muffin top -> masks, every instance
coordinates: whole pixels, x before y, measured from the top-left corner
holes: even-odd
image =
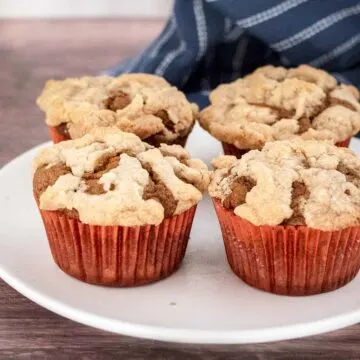
[[[155,137],[158,142],[162,141],[170,142],[180,137],[184,137],[190,132],[198,113],[197,106],[188,102],[184,94],[160,77],[148,74],[125,74],[118,77],[91,77],[71,78],[63,80],[49,80],[37,100],[38,105],[46,114],[46,124],[55,127],[66,124],[71,138],[77,138],[83,136],[96,126],[116,126],[121,130],[133,133],[143,139]]]
[[[297,139],[292,141],[288,140],[267,143],[261,151],[257,150],[250,151],[240,159],[230,156],[221,156],[213,160],[213,165],[216,170],[209,188],[210,195],[221,200],[224,207],[234,210],[236,215],[247,220],[256,225],[305,225],[309,227],[324,230],[335,230],[360,224],[360,161],[354,153],[348,149],[336,147],[329,142]]]
[[[200,113],[200,124],[218,140],[234,145],[240,149],[261,149],[266,142],[296,138],[301,138],[309,140],[329,140],[335,143],[343,141],[357,133],[360,129],[360,114],[359,93],[357,89],[348,85],[338,85],[336,79],[324,71],[305,65],[300,66],[289,70],[282,67],[267,66],[259,68],[253,73],[232,83],[221,85],[210,94],[211,105]]]
[[[164,218],[184,212],[198,203],[202,197],[202,191],[207,188],[210,180],[210,173],[204,163],[197,159],[190,159],[188,152],[178,145],[163,145],[159,148],[155,148],[143,142],[133,134],[122,132],[116,128],[96,128],[82,138],[62,142],[42,150],[34,160],[34,169],[33,184],[34,194],[42,210],[59,210],[88,224],[97,225],[113,225],[130,226],[161,223]]]

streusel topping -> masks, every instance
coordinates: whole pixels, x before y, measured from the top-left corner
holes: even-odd
[[[34,193],[42,210],[61,210],[85,223],[96,225],[114,225],[129,226],[149,224],[158,224],[166,217],[182,213],[198,203],[202,197],[202,193],[208,186],[210,179],[210,173],[203,161],[191,159],[187,151],[176,145],[165,145],[155,148],[143,142],[135,135],[119,131],[117,128],[97,128],[80,139],[62,142],[41,151],[34,161]]]
[[[258,69],[253,73],[232,83],[221,85],[210,94],[211,105],[200,113],[200,122],[203,127],[219,140],[234,145],[240,149],[261,149],[266,142],[296,138],[324,140],[329,140],[335,143],[343,141],[357,133],[360,129],[360,116],[359,93],[356,88],[346,85],[337,85],[336,79],[326,72],[306,65],[302,65],[294,69],[286,69],[282,67],[266,66]]]
[[[354,153],[348,149],[336,147],[328,142],[297,140],[279,141],[267,143],[261,151],[253,150],[244,155],[241,159],[237,159],[233,156],[221,156],[213,160],[215,171],[208,193],[213,197],[221,199],[223,206],[230,209],[234,209],[234,213],[256,225],[303,225],[323,230],[335,230],[360,224],[360,161]]]
[[[189,133],[198,115],[198,109],[196,105],[188,102],[184,94],[160,77],[148,74],[125,74],[118,77],[91,77],[71,78],[63,80],[51,80],[46,83],[42,93],[37,100],[37,104],[46,114],[46,123],[52,127],[65,126],[72,139],[83,136],[96,126],[117,126],[120,130],[133,133],[143,139],[154,137],[156,142],[170,142]]]

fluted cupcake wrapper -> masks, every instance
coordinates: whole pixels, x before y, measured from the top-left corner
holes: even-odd
[[[232,155],[238,157],[236,158],[240,158],[244,155],[249,151],[251,151],[251,149],[240,149],[233,145],[228,143],[222,142],[222,144],[223,150],[225,155]],[[338,147],[344,147],[348,148],[351,140],[351,138],[349,138],[341,142],[337,142],[335,145]]]
[[[94,284],[112,286],[134,286],[153,282],[169,276],[178,268],[185,254],[195,212],[196,205],[181,214],[167,218],[158,226],[150,225],[128,227],[116,226],[96,226],[85,224],[58,211],[48,211],[40,210],[45,227],[53,258],[57,265],[66,273],[82,281]]]
[[[234,273],[248,284],[259,289],[277,294],[292,295],[305,295],[316,294],[331,291],[341,287],[351,281],[359,271],[360,265],[360,226],[334,231],[323,231],[301,226],[256,226],[237,216],[230,210],[224,208],[219,199],[212,199],[217,213],[221,228],[228,261]]]
[[[339,142],[338,141],[335,145],[338,147],[343,147],[348,148],[350,144],[351,140],[351,137],[349,137],[349,138],[343,141]]]
[[[65,136],[61,134],[57,131],[56,127],[50,126],[48,126],[49,133],[52,140],[55,144],[60,142],[65,141],[70,139],[70,137],[66,136]]]

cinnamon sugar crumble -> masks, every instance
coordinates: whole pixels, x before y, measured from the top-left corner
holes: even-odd
[[[211,105],[200,113],[200,122],[201,126],[219,140],[235,146],[240,149],[261,149],[266,142],[286,139],[301,138],[311,140],[329,140],[334,143],[343,141],[357,133],[360,129],[360,115],[359,92],[354,87],[347,85],[338,85],[336,79],[324,71],[306,65],[302,65],[294,69],[287,69],[279,67],[267,66],[257,69],[254,73],[228,84],[221,85],[210,94]]]
[[[34,161],[34,176],[33,180],[34,192],[42,210],[60,210],[79,218],[82,222],[97,225],[116,225],[129,226],[149,224],[158,224],[166,217],[182,213],[198,203],[202,197],[202,192],[209,186],[210,174],[205,164],[196,159],[191,159],[187,151],[179,146],[163,145],[156,149],[140,140],[137,136],[111,128],[96,128],[89,134],[81,138],[60,143],[41,151]]]
[[[147,74],[125,74],[118,77],[92,77],[70,78],[63,80],[49,80],[37,100],[38,106],[45,112],[47,125],[61,129],[65,126],[70,138],[74,139],[85,135],[95,127],[102,127],[115,126],[124,131],[134,133],[142,139],[149,139],[153,143],[173,143],[180,138],[186,137],[190,132],[198,115],[198,108],[196,104],[189,103],[183,93],[171,85],[164,79],[155,75]]]
[[[327,142],[311,141],[297,140],[278,141],[267,143],[261,151],[255,150],[249,152],[240,159],[228,156],[221,156],[213,160],[215,171],[209,187],[209,192],[212,197],[219,198],[225,207],[233,209],[235,214],[257,225],[304,225],[323,230],[335,230],[360,224],[360,161],[354,153],[348,149],[336,147]]]

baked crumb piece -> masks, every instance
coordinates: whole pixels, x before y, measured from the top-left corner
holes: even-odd
[[[255,150],[249,152],[240,159],[234,159],[228,156],[222,156],[214,159],[215,169],[209,188],[210,195],[221,200],[224,207],[233,209],[235,214],[257,225],[272,225],[299,226],[303,225],[322,230],[336,230],[360,224],[360,161],[354,153],[348,149],[337,147],[328,142],[295,140],[268,142],[261,151]]]
[[[105,108],[116,112],[117,110],[121,110],[128,106],[131,102],[131,99],[129,95],[124,92],[120,90],[115,93],[104,100],[104,104]]]
[[[242,204],[245,203],[247,193],[251,191],[252,188],[256,185],[256,181],[249,177],[241,176],[233,181],[230,187],[231,193],[224,199],[223,203],[224,207],[233,209]]]
[[[198,115],[198,109],[197,105],[189,103],[184,94],[161,77],[149,74],[125,74],[118,77],[91,77],[71,78],[63,80],[51,80],[47,82],[41,94],[37,100],[37,104],[46,113],[46,122],[49,126],[56,127],[57,131],[73,139],[81,137],[96,127],[117,126],[120,130],[133,133],[152,144],[158,145],[162,142],[169,143],[183,142],[191,130]]]
[[[116,225],[129,226],[149,224],[159,224],[164,218],[184,212],[199,202],[210,181],[210,173],[204,163],[197,159],[191,159],[187,151],[179,146],[162,145],[160,149],[156,149],[141,141],[137,136],[111,128],[97,128],[82,138],[63,142],[41,151],[34,161],[34,174],[33,181],[34,193],[42,210],[59,210],[86,223],[97,225]]]
[[[199,119],[201,126],[216,138],[221,141],[235,146],[239,149],[261,149],[265,143],[271,141],[301,138],[311,140],[328,140],[334,143],[343,141],[360,131],[360,114],[359,93],[357,89],[349,85],[337,84],[336,79],[329,74],[322,70],[313,68],[307,65],[301,65],[297,68],[289,69],[279,67],[267,66],[257,69],[254,73],[228,84],[221,85],[210,94],[211,105],[202,111]]]
[[[283,221],[282,225],[290,225],[295,226],[302,225],[306,225],[305,219],[302,213],[302,206],[305,201],[308,200],[310,194],[304,182],[295,181],[292,185],[292,198],[290,206],[293,211],[293,213],[291,217]]]

